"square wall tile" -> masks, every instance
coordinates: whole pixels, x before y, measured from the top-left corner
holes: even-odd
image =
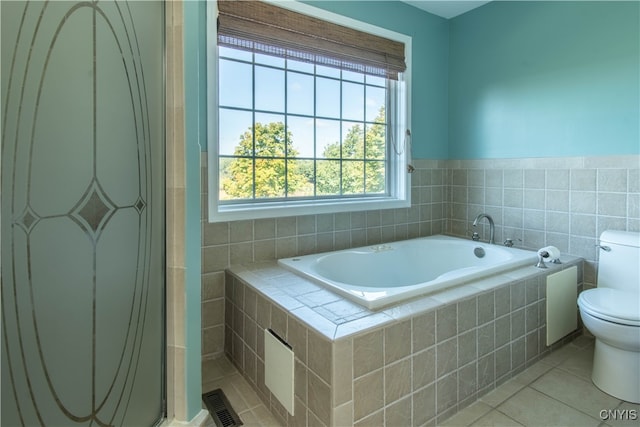
[[[571,179],[570,189],[576,191],[582,191],[593,190],[596,188],[597,176],[597,169],[572,169],[570,173],[570,181]]]
[[[413,403],[413,419],[414,425],[424,425],[435,417],[436,413],[436,383],[419,390],[412,395]]]
[[[437,381],[437,412],[440,413],[456,405],[457,401],[458,385],[458,373],[455,372]]]
[[[598,169],[597,174],[597,179],[598,191],[603,192],[627,192],[627,180],[628,176],[627,169]]]
[[[546,172],[546,188],[556,190],[569,190],[570,174],[570,169],[548,169]]]
[[[400,399],[408,395],[412,390],[412,362],[409,357],[398,362],[385,366],[384,381],[385,394],[384,398],[385,406]]]
[[[450,338],[457,334],[457,304],[451,304],[442,308],[441,308],[436,311],[436,338],[439,343]]]
[[[387,364],[391,363],[407,356],[411,353],[411,320],[407,320],[385,328],[384,335],[384,352],[385,354],[384,363]]]
[[[384,357],[383,346],[383,330],[375,330],[375,331],[353,338],[353,373],[354,379],[383,366]]]
[[[436,370],[437,378],[447,375],[456,369],[458,364],[457,359],[458,350],[457,347],[457,338],[453,338],[436,345],[436,361],[437,359]]]
[[[435,311],[430,311],[412,318],[412,334],[413,352],[415,353],[431,346],[435,343]]]
[[[436,378],[436,349],[435,346],[414,354],[412,358],[412,366],[413,372],[412,377],[413,385],[413,389],[417,390],[434,382]]]
[[[330,424],[331,414],[331,392],[330,387],[317,376],[313,372],[309,372],[307,380],[308,380],[308,408],[323,424],[328,425]]]
[[[384,404],[384,377],[383,370],[379,369],[363,376],[355,380],[353,385],[354,409],[354,419],[358,420],[382,408]]]
[[[312,330],[308,332],[308,367],[325,382],[330,385],[332,384],[332,375],[331,373],[333,356],[332,351],[332,343],[328,341]]]
[[[332,359],[333,367],[332,377],[333,393],[333,405],[337,406],[349,401],[352,399],[353,371],[353,343],[352,339],[345,339],[334,342]]]

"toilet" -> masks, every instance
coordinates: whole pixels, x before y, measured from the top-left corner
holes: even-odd
[[[584,325],[595,337],[595,345],[592,376],[593,383],[601,390],[615,397],[629,402],[640,403],[640,232],[608,231],[603,232],[600,237],[597,288],[584,291],[578,296],[578,306]]]

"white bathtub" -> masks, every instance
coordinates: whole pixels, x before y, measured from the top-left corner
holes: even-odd
[[[282,259],[278,261],[280,265],[317,283],[371,309],[378,308],[410,298],[450,287],[526,265],[535,265],[538,256],[535,252],[446,236],[439,235],[366,247]]]

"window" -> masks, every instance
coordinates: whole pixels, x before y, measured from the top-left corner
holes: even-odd
[[[409,69],[410,38],[295,2],[282,3],[287,9],[264,2],[224,2],[220,3],[220,20],[216,21],[216,2],[209,2],[209,41],[216,44],[209,47],[209,112],[209,178],[209,220],[220,221],[410,206],[409,178],[406,168],[408,154],[404,136],[408,126],[406,100]],[[371,39],[368,46],[379,45],[382,52],[348,46],[326,46],[326,37],[334,30],[340,33],[335,37],[350,40]],[[299,32],[314,27],[323,36],[320,41]],[[403,57],[399,59],[392,54],[400,48]],[[293,28],[293,32],[283,32],[282,27]],[[249,16],[246,22],[236,17]]]

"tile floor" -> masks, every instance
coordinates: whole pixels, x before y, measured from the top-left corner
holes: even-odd
[[[207,392],[220,388],[222,389],[229,402],[245,426],[251,427],[268,426],[280,426],[280,424],[272,415],[253,389],[236,368],[225,356],[214,360],[203,361],[202,372],[203,381],[202,386],[203,393]],[[210,415],[209,415],[206,427],[217,427]],[[203,403],[203,408],[207,408]]]
[[[640,405],[627,403],[603,393],[592,384],[590,378],[593,350],[593,338],[582,336],[547,356],[441,424],[443,426],[575,426],[579,427],[640,426]],[[240,417],[245,426],[279,426],[277,422],[246,381],[226,358],[203,362],[203,392],[221,388]],[[611,410],[610,414],[627,414],[627,419],[602,419],[599,413],[603,410]],[[216,427],[210,417],[207,427]]]

